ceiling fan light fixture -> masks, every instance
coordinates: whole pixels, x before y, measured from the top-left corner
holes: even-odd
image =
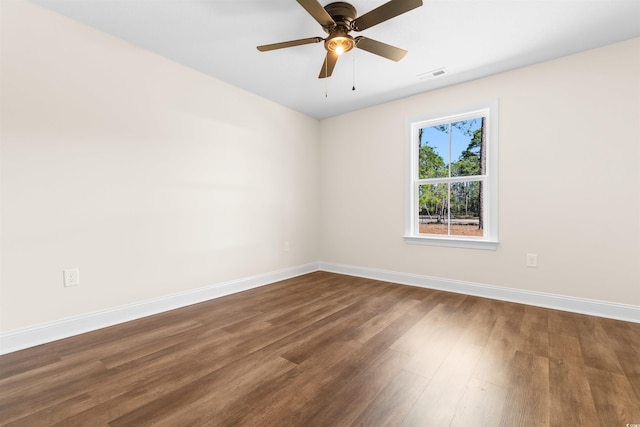
[[[341,31],[335,31],[331,36],[326,39],[325,43],[325,47],[328,51],[336,53],[337,55],[341,55],[351,50],[355,47],[355,42],[353,38],[345,32]]]

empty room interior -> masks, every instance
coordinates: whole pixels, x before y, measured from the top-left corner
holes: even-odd
[[[244,425],[249,426],[640,426],[640,2],[627,0],[517,1],[363,0],[345,4],[312,0],[230,1],[0,0],[0,426]]]

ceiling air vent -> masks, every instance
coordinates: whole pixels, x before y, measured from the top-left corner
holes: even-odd
[[[445,67],[444,67],[437,69],[423,73],[417,75],[418,79],[424,80],[436,77],[443,75],[446,71]]]

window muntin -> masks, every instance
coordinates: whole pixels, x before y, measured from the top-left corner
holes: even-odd
[[[413,121],[408,124],[408,147],[407,208],[405,230],[405,239],[410,243],[441,244],[453,246],[476,247],[495,249],[497,242],[497,178],[496,163],[497,145],[495,112],[497,105],[463,113]]]

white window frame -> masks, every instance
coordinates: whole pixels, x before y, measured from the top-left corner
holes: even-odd
[[[494,100],[478,106],[451,111],[446,113],[434,114],[407,120],[406,124],[405,147],[405,215],[404,238],[406,243],[413,244],[454,247],[475,249],[496,250],[498,245],[498,101]],[[446,235],[428,235],[419,233],[418,196],[418,185],[426,183],[467,181],[468,177],[437,178],[426,180],[418,178],[418,146],[417,142],[419,129],[479,117],[485,117],[485,175],[472,179],[483,182],[483,212],[484,216],[483,223],[484,237]]]

